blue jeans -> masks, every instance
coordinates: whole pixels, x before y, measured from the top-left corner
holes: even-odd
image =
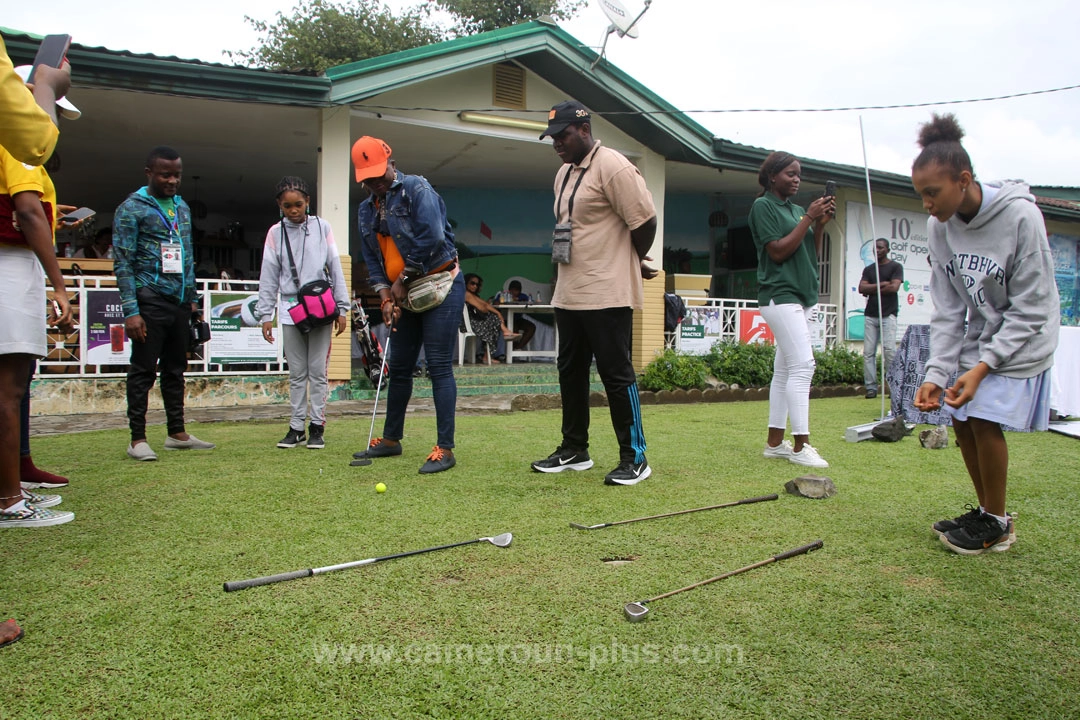
[[[897,315],[883,316],[880,325],[877,316],[866,316],[864,322],[864,345],[863,349],[864,363],[864,385],[868,391],[878,389],[876,359],[877,346],[880,342],[884,356],[886,373],[891,364],[897,347]]]
[[[453,371],[453,363],[465,298],[464,273],[459,273],[443,303],[425,313],[413,313],[403,309],[401,315],[387,341],[389,376],[387,406],[383,435],[387,440],[400,441],[403,435],[405,417],[413,386],[413,373],[422,346],[424,351],[433,393],[437,422],[437,446],[446,449],[454,449],[455,416],[457,392]]]

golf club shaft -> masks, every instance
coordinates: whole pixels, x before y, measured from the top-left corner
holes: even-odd
[[[317,568],[311,568],[239,581],[224,582],[224,591],[229,592],[264,585],[287,581],[375,563],[381,561],[441,550],[480,542],[488,538],[479,538],[472,540],[384,556]]]
[[[373,431],[377,413],[378,403],[382,383],[385,372],[388,367],[388,363],[390,344],[390,337],[388,334],[386,347],[379,361],[379,377],[371,421],[369,429],[369,435],[365,451],[369,450],[373,435]]]
[[[613,526],[643,521],[668,517],[697,512],[759,502],[777,500],[778,496],[776,493],[768,495],[744,499],[720,504],[673,512],[609,523],[605,526]]]
[[[820,539],[812,543],[787,551],[761,561],[693,584],[640,602],[648,603],[665,598],[742,573],[755,569],[762,566],[803,554],[822,547],[823,543]]]

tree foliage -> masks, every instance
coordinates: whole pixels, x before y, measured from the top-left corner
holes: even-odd
[[[429,12],[419,7],[405,10],[398,16],[377,0],[351,0],[340,4],[327,0],[299,0],[288,17],[279,11],[273,23],[245,16],[245,20],[258,32],[266,34],[258,46],[248,51],[229,52],[229,57],[249,65],[282,70],[307,70],[320,73],[330,67],[438,42],[446,38],[446,33],[429,19]]]
[[[473,34],[532,20],[545,15],[564,20],[574,15],[587,0],[520,0],[513,2],[498,0],[437,0],[404,10],[398,16],[379,0],[298,0],[290,15],[277,12],[275,21],[265,21],[246,16],[244,20],[262,35],[259,45],[248,51],[228,52],[230,59],[247,65],[290,71],[304,70],[320,73],[334,66],[435,43],[456,36]],[[435,7],[451,15],[453,25],[449,30],[442,28],[431,16]]]
[[[558,20],[566,20],[576,14],[584,5],[587,0],[435,0],[437,6],[453,16],[458,20],[453,32],[459,35],[469,35],[492,30],[523,22],[534,20],[545,15],[549,15]]]

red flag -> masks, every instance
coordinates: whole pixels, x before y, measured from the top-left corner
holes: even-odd
[[[480,226],[480,233],[488,239],[492,239],[492,232],[491,228],[481,221]]]

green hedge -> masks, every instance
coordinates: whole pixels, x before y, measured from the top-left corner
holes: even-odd
[[[718,381],[729,385],[737,384],[741,387],[766,387],[772,380],[775,347],[767,344],[747,344],[730,341],[715,343],[705,356],[682,354],[670,349],[666,350],[647,366],[641,378],[641,387],[646,390],[703,389],[706,385],[706,379],[710,374]],[[814,353],[816,368],[812,382],[814,386],[856,384],[862,383],[862,355],[842,345],[834,345]]]

